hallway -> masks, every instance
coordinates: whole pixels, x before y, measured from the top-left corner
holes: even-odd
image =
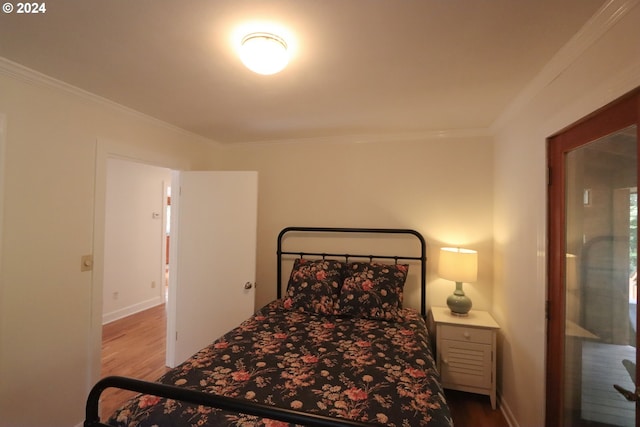
[[[169,369],[165,367],[166,339],[166,305],[163,304],[110,323],[103,326],[102,352],[102,364],[101,377],[115,375],[132,377],[145,380],[156,380]],[[136,393],[115,389],[107,389],[101,396],[100,412],[102,417],[108,416],[127,399],[131,397]]]

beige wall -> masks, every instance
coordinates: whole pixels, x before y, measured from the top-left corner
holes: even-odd
[[[565,67],[557,68],[548,81],[526,102],[522,102],[496,130],[495,185],[495,255],[494,270],[495,280],[493,309],[497,322],[501,323],[499,389],[511,419],[521,426],[544,426],[545,398],[545,363],[546,329],[545,318],[546,280],[546,138],[640,84],[640,8],[636,2],[628,2],[634,8],[613,26],[608,27],[615,19],[599,26],[607,29],[601,34],[595,34],[594,42],[585,45],[577,43],[574,49],[563,53],[569,59]]]
[[[74,426],[84,418],[84,403],[92,377],[90,360],[95,354],[91,336],[102,313],[92,311],[92,272],[80,272],[80,257],[94,251],[94,210],[97,140],[101,140],[102,152],[118,152],[120,145],[105,141],[117,141],[131,153],[153,152],[157,160],[188,167],[207,150],[199,139],[148,119],[61,89],[40,84],[38,75],[31,79],[7,77],[11,73],[0,73],[0,114],[6,114],[6,134],[3,215],[2,268],[0,278],[0,426]]]
[[[545,137],[640,84],[640,12],[638,6],[583,51],[577,50],[570,64],[496,126],[497,137],[435,138],[411,142],[353,144],[313,143],[211,148],[200,139],[139,116],[66,91],[0,73],[0,114],[6,114],[6,133],[0,304],[0,426],[73,426],[83,418],[84,399],[95,372],[96,343],[91,340],[100,313],[91,312],[95,297],[91,273],[80,273],[80,256],[98,248],[105,230],[94,230],[94,206],[104,195],[104,164],[109,156],[131,157],[161,166],[186,169],[259,170],[258,277],[257,306],[275,296],[275,238],[281,227],[293,225],[408,227],[422,232],[428,243],[428,303],[442,305],[453,286],[434,275],[439,246],[458,244],[480,251],[479,282],[465,287],[477,308],[491,310],[500,324],[499,388],[503,405],[515,426],[544,425],[545,322],[544,309],[546,290]]]
[[[439,138],[410,142],[392,142],[359,144],[331,143],[272,144],[265,146],[249,145],[221,150],[218,161],[211,164],[211,168],[258,170],[259,174],[258,257],[256,307],[275,299],[276,255],[276,236],[285,226],[325,226],[411,228],[420,231],[427,241],[428,273],[428,305],[445,305],[446,296],[452,293],[455,285],[436,276],[435,269],[439,248],[444,245],[459,245],[479,250],[480,265],[478,282],[464,286],[477,309],[490,309],[492,304],[492,232],[493,150],[490,138],[479,136],[463,138]],[[419,301],[410,301],[411,305],[419,308]]]
[[[166,281],[164,277],[166,244],[165,208],[166,204],[165,186],[171,186],[171,169],[115,158],[110,158],[107,162],[107,177],[105,211],[104,277],[103,282],[102,322],[107,323],[165,302],[164,294]]]

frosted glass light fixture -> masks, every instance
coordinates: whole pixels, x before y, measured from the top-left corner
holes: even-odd
[[[287,45],[284,39],[274,34],[263,32],[257,32],[246,35],[242,40],[240,48],[240,57],[244,65],[252,71],[264,75],[269,75],[277,73],[284,69],[288,63],[289,59],[289,55],[287,49]]]
[[[477,279],[477,252],[469,249],[453,248],[441,248],[438,269],[439,277],[456,282],[456,288],[453,294],[447,298],[447,304],[453,315],[463,316],[467,316],[472,306],[472,302],[465,294],[462,287],[463,282],[475,282]]]

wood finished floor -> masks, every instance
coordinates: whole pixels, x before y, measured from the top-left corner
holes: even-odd
[[[168,370],[165,365],[166,314],[164,304],[103,326],[102,365],[102,376],[115,375],[126,376],[149,380],[155,380]],[[447,390],[446,395],[449,402],[455,426],[460,427],[509,427],[500,410],[492,410],[488,396],[484,396]],[[100,409],[103,420],[135,393],[112,389],[108,389],[102,394]]]
[[[166,313],[164,304],[110,323],[103,326],[102,357],[102,366],[101,373],[102,377],[113,375],[124,376],[153,381],[158,378],[169,369],[165,367]],[[109,415],[135,393],[116,389],[108,389],[101,395],[100,413],[103,418]]]
[[[510,427],[503,414],[499,409],[493,410],[488,396],[462,392],[451,390],[445,390],[445,394],[451,411],[455,427]]]

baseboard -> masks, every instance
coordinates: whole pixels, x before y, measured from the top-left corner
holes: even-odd
[[[519,427],[519,425],[515,419],[514,416],[507,403],[505,402],[500,393],[497,393],[498,401],[498,405],[500,410],[504,416],[507,422],[510,427]]]
[[[145,310],[156,306],[164,303],[162,296],[158,296],[149,300],[140,302],[118,310],[107,313],[103,313],[102,320],[102,324],[104,325],[120,319]]]

